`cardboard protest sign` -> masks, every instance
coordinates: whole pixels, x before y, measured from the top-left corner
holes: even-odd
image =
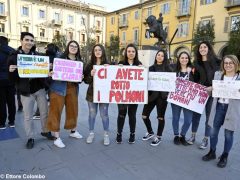
[[[223,98],[230,99],[240,99],[240,81],[229,81],[217,80],[213,80],[213,86],[212,84],[213,89],[212,94],[213,97]]]
[[[177,78],[176,83],[176,91],[174,92],[169,93],[167,101],[169,102],[185,108],[191,110],[200,114],[202,114],[205,106],[209,97],[207,92],[205,89],[206,87],[202,85],[189,81],[185,80],[181,78]]]
[[[149,72],[148,81],[148,90],[157,91],[174,92],[175,92],[176,86],[176,73],[162,72]]]
[[[19,77],[24,78],[41,78],[48,77],[49,69],[49,57],[45,56],[29,55],[22,54],[18,54],[17,57],[17,64]]]
[[[83,67],[83,63],[79,61],[74,61],[65,59],[55,58],[54,57],[53,68],[53,74],[52,79],[55,80],[65,81],[72,82],[80,82],[82,81]]]
[[[148,96],[147,85],[148,69],[143,67],[133,66],[110,66],[112,65],[104,66],[96,66],[95,64],[94,68],[96,72],[94,76],[94,103],[106,103],[129,104],[146,104]]]

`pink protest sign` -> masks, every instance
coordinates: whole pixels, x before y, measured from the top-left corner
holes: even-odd
[[[176,88],[175,92],[170,92],[167,101],[169,102],[177,105],[195,112],[202,114],[205,106],[209,97],[205,86],[189,81],[185,80],[181,78],[177,78],[176,83]]]
[[[83,63],[79,61],[75,61],[64,59],[56,58],[54,59],[53,68],[53,77],[52,75],[53,80],[67,81],[72,82],[80,82],[82,81],[83,67]]]

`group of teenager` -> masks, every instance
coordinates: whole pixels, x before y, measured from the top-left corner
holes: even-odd
[[[209,96],[205,108],[206,119],[205,126],[205,133],[200,148],[205,150],[208,146],[208,140],[210,136],[210,150],[206,155],[202,157],[202,161],[208,161],[216,158],[216,148],[218,140],[218,136],[221,126],[225,129],[224,132],[225,139],[223,152],[217,165],[219,167],[226,167],[228,156],[233,144],[233,134],[240,126],[240,113],[239,109],[240,105],[240,100],[236,99],[214,98],[211,95],[212,89],[212,82],[214,79],[218,80],[231,81],[240,80],[239,71],[239,61],[237,57],[233,55],[227,55],[221,61],[217,58],[211,45],[206,41],[199,44],[195,53],[195,60],[193,64],[187,51],[181,52],[178,56],[175,66],[170,65],[165,51],[161,50],[157,51],[153,65],[149,67],[149,72],[175,72],[177,77],[189,81],[195,82],[205,86]],[[6,62],[4,67],[7,68],[4,78],[10,83],[12,87],[16,86],[21,95],[21,100],[23,105],[24,117],[24,124],[28,140],[26,146],[29,150],[34,147],[35,130],[33,120],[34,108],[35,100],[39,109],[42,130],[41,135],[49,139],[54,141],[54,145],[60,148],[66,147],[60,137],[60,133],[61,117],[64,106],[66,112],[64,128],[70,131],[69,137],[80,139],[83,136],[77,131],[79,83],[63,81],[57,81],[50,78],[54,74],[52,64],[50,67],[49,78],[20,78],[18,73],[17,60],[17,54],[37,55],[34,46],[34,35],[28,32],[21,32],[21,45],[16,51],[9,55],[4,57]],[[89,144],[93,143],[95,135],[94,130],[96,116],[99,109],[104,131],[103,136],[103,145],[110,145],[109,130],[109,126],[108,103],[97,103],[93,102],[93,90],[94,88],[93,79],[96,72],[93,65],[101,65],[108,66],[112,64],[107,60],[104,47],[100,44],[97,44],[93,47],[90,60],[84,63],[82,80],[89,85],[86,95],[89,111],[88,119],[89,127],[89,134],[85,142]],[[156,146],[161,143],[165,122],[165,114],[167,106],[167,102],[168,92],[152,91],[148,91],[148,103],[144,105],[142,116],[147,132],[142,138],[143,141],[152,140],[151,145]],[[201,114],[192,111],[175,104],[171,104],[172,112],[173,142],[177,145],[183,144],[185,146],[194,144],[201,116]],[[128,114],[130,131],[128,143],[132,144],[135,143],[136,115],[138,104],[117,104],[118,108],[116,143],[122,144],[122,133],[127,113]],[[123,60],[118,63],[119,65],[130,66],[143,66],[141,62],[138,58],[138,52],[135,44],[128,44],[125,49]],[[67,59],[74,61],[82,61],[79,44],[75,41],[70,41],[65,50],[58,58]],[[156,105],[158,126],[155,134],[151,124],[150,116]],[[1,124],[0,130],[6,128],[5,124],[7,115],[5,111],[3,118],[1,114]],[[183,111],[184,123],[179,131],[179,122],[181,111]],[[45,87],[48,83],[50,103],[49,106],[47,101]],[[192,131],[190,139],[186,139],[187,132],[192,123]],[[14,128],[14,118],[9,115],[9,126]],[[51,65],[56,54],[52,54],[50,60]],[[7,104],[5,99],[5,105],[1,105],[1,109]],[[13,108],[13,112],[17,110]]]

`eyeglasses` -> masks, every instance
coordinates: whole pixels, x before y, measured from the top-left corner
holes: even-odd
[[[78,47],[79,46],[69,45],[70,49],[71,48],[77,49]]]
[[[234,63],[232,62],[224,62],[224,65],[234,65]]]

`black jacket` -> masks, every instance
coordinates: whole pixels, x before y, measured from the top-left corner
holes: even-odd
[[[13,71],[15,72],[9,72],[9,80],[15,83],[17,88],[21,95],[28,96],[31,94],[32,94],[43,88],[45,88],[45,78],[20,78],[18,74],[18,70]],[[8,59],[8,67],[11,65],[17,65],[17,55],[20,54],[25,54],[20,46],[17,51],[10,55]],[[30,55],[38,55],[38,53],[36,51],[32,50],[27,54]]]

